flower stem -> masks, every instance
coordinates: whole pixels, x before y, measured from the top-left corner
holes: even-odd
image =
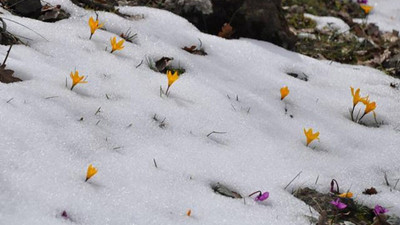
[[[258,193],[259,193],[260,196],[262,193],[261,191],[256,191],[252,193],[247,197],[250,197],[255,194]]]
[[[331,190],[330,190],[332,193],[340,193],[339,188],[338,182],[334,179],[332,179],[331,184]],[[336,183],[336,188],[337,186],[336,192],[334,190],[334,186]]]
[[[359,120],[358,120],[361,110],[360,108],[357,114],[357,118],[356,116],[355,122],[359,122]]]
[[[166,90],[166,94],[165,92],[166,96],[168,96],[168,94],[170,86],[168,86]]]
[[[93,33],[91,33],[89,39],[90,41],[93,35]]]
[[[357,121],[360,122],[362,118],[366,115],[365,111],[364,114],[360,117],[361,118]]]
[[[353,116],[356,104],[355,106],[353,103],[353,107],[351,113],[351,118],[353,122],[354,120],[354,116]]]
[[[379,126],[376,116],[376,114],[374,110],[373,113],[374,119],[377,125]]]
[[[74,90],[72,89],[74,88],[76,84],[74,84],[72,85],[70,90]]]

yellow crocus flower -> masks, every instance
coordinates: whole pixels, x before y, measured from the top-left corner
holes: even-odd
[[[86,83],[88,82],[84,80],[85,78],[85,76],[79,76],[79,72],[77,71],[74,72],[76,73],[71,72],[70,74],[71,80],[72,78],[72,82],[71,91],[75,86],[76,85],[80,83]]]
[[[88,167],[87,172],[87,174],[85,182],[88,180],[97,173],[97,169],[90,164]]]
[[[353,97],[353,107],[357,105],[361,100],[362,102],[362,99],[360,95],[360,91],[359,87],[354,93],[354,89],[353,87],[349,87],[351,88],[351,93]]]
[[[281,96],[281,100],[283,100],[289,93],[290,92],[287,86],[285,86],[280,89]]]
[[[319,139],[319,132],[317,132],[313,134],[313,131],[311,127],[307,132],[305,128],[304,129],[304,133],[307,139],[307,143],[306,146],[308,146],[313,140],[318,139]]]
[[[368,5],[362,4],[360,4],[361,9],[363,9],[363,11],[367,14],[371,13],[370,12],[373,8],[373,7]]]
[[[175,71],[172,75],[172,71],[168,70],[167,73],[168,82],[168,86],[166,91],[166,95],[168,95],[168,92],[170,87],[179,77],[178,71]]]
[[[117,42],[116,41],[116,37],[114,37],[110,40],[112,48],[111,53],[112,53],[117,50],[122,50],[124,48],[123,44],[125,40],[123,39]]]
[[[97,18],[96,21],[92,18],[94,17],[90,17],[88,22],[91,32],[90,38],[88,39],[91,39],[93,34],[94,34],[96,30],[102,27],[103,27],[104,23],[99,24],[99,20]]]
[[[343,193],[339,195],[338,196],[338,197],[345,198],[352,198],[353,197],[353,193],[351,192],[345,192],[347,193]]]
[[[365,103],[366,107],[364,113],[364,114],[368,114],[370,112],[375,110],[376,106],[376,102],[370,102],[368,99],[367,101],[365,101],[364,105]]]

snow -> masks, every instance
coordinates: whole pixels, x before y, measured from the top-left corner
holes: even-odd
[[[340,33],[346,32],[349,31],[350,27],[342,20],[338,18],[334,17],[326,16],[316,16],[311,14],[305,13],[304,16],[309,18],[313,20],[317,23],[316,29],[320,30],[327,29],[332,29],[336,30]]]
[[[382,30],[391,32],[393,29],[399,31],[400,29],[400,1],[396,0],[371,0],[367,3],[374,7],[367,19],[368,22],[376,23],[379,27]]]
[[[371,207],[379,204],[390,209],[390,213],[400,214],[400,186],[392,190],[384,184],[384,171],[393,185],[400,174],[399,156],[400,137],[400,100],[399,89],[391,88],[389,84],[400,81],[371,68],[320,61],[285,50],[268,43],[249,39],[227,40],[202,33],[185,20],[165,11],[143,7],[122,7],[120,12],[132,15],[144,14],[143,20],[128,20],[111,13],[98,12],[100,21],[105,23],[106,30],[98,30],[90,41],[87,20],[95,13],[78,7],[67,0],[49,0],[53,4],[59,4],[71,14],[71,18],[54,23],[45,23],[12,15],[3,9],[3,17],[24,24],[44,36],[48,41],[15,23],[7,22],[9,32],[28,38],[28,46],[18,45],[13,47],[6,65],[24,82],[0,85],[0,224],[38,225],[77,224],[91,225],[116,224],[128,225],[137,224],[308,224],[309,207],[290,194],[296,187],[311,187],[326,193],[331,179],[335,178],[344,190],[350,189],[355,195],[355,200]],[[376,111],[379,121],[385,121],[381,127],[368,127],[351,122],[348,111],[352,104],[350,86],[361,88],[361,96],[369,95],[378,105]],[[167,82],[165,75],[151,70],[144,64],[135,68],[147,56],[157,59],[165,56],[174,57],[173,65],[185,67],[186,71],[172,86],[169,97],[160,97],[160,85],[165,90]],[[258,203],[249,198],[245,201],[223,197],[214,193],[209,186],[217,181],[232,187],[244,196],[258,190],[270,192],[270,198],[264,202]],[[125,49],[110,54],[109,39],[129,29],[139,34],[136,43],[125,43]],[[88,84],[79,84],[71,91],[65,87],[66,78],[70,87],[69,72],[76,70],[87,77]],[[191,55],[180,48],[198,43],[199,38],[202,42],[208,56]],[[306,148],[303,128],[312,128],[320,133],[320,142],[316,141]],[[99,172],[85,184],[86,168],[91,162]],[[305,73],[308,77],[308,82],[289,76],[285,72]],[[380,192],[375,196],[365,196],[360,192],[372,186]],[[291,93],[281,102],[279,91],[286,84]],[[167,123],[163,130],[152,118],[156,114]],[[285,191],[284,186],[301,170],[301,175]],[[72,221],[61,218],[61,213],[65,210]],[[4,57],[9,46],[0,46],[1,53]],[[213,131],[227,132],[223,134],[206,135]],[[372,115],[368,115],[365,120],[373,123]],[[192,212],[191,218],[185,215],[190,208]],[[158,168],[154,168],[153,159],[157,162]]]
[[[366,22],[370,23],[374,23],[379,26],[380,30],[385,31],[392,32],[390,31],[395,30],[400,31],[400,1],[396,0],[369,0],[367,5],[374,6],[372,10],[369,14],[366,19],[354,19],[355,22],[360,23]]]

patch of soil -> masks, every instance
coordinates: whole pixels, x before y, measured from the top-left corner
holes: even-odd
[[[232,198],[242,198],[242,196],[237,192],[232,190],[232,188],[231,188],[219,183],[215,183],[217,184],[212,184],[211,187],[214,191],[216,193],[220,194],[220,195]]]
[[[45,22],[55,22],[64,19],[69,18],[71,15],[62,9],[61,10],[61,5],[56,5],[54,6],[48,3],[44,5],[41,4],[40,0],[23,0],[25,1],[17,0],[0,0],[2,4],[2,7],[14,14],[21,16],[39,20]]]
[[[336,10],[323,1],[305,0],[285,0],[285,4],[295,4],[303,1],[306,5],[299,6],[295,5],[290,5],[285,8],[285,16],[288,21],[291,31],[298,36],[295,51],[314,58],[333,61],[342,63],[369,66],[380,70],[395,77],[400,77],[400,43],[399,32],[395,30],[391,32],[384,32],[379,30],[379,27],[372,23],[368,23],[358,24],[353,21],[353,17],[360,17],[360,14],[354,14],[355,10],[351,10],[354,4],[360,7],[356,3],[347,3],[344,1],[336,7],[340,7]],[[350,29],[346,32],[341,32],[331,27],[327,27],[321,30],[315,29],[315,21],[303,16],[305,12],[311,13],[322,16],[334,16],[340,18],[349,25]],[[335,13],[322,9],[326,6],[331,8]],[[309,11],[316,8],[321,9],[316,12]],[[343,4],[348,4],[345,8]]]
[[[366,16],[365,12],[361,9],[358,3],[353,2],[350,0],[282,0],[282,4],[284,8],[296,6],[301,6],[304,10],[304,12],[315,15],[320,16],[329,16],[340,17],[339,14],[344,13],[348,14],[354,18],[365,18]]]
[[[175,59],[171,57],[161,57],[160,59],[156,60],[149,57],[146,58],[146,63],[149,68],[156,72],[160,72],[161,73],[166,74],[167,71],[172,71],[173,74],[176,70],[177,71],[179,75],[184,74],[186,70],[179,65],[177,66],[174,64],[172,64],[172,61]]]
[[[318,191],[305,187],[307,188],[300,188],[293,193],[295,197],[301,200],[318,212],[321,216],[320,215],[319,221],[325,221],[320,225],[325,224],[338,224],[345,221],[350,222],[357,225],[361,224],[390,225],[389,221],[398,221],[398,217],[394,216],[381,215],[378,217],[376,217],[371,208],[359,204],[350,198],[341,198],[334,194],[330,193],[325,194],[317,192]],[[334,201],[339,198],[339,200],[348,206],[342,210],[337,209],[329,202]]]

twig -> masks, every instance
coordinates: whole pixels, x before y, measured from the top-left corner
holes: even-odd
[[[141,66],[143,62],[143,58],[141,61],[136,67],[137,68]]]
[[[158,168],[157,164],[155,159],[153,157],[153,161],[155,168]]]
[[[284,190],[288,189],[286,188],[289,187],[290,184],[299,176],[301,176],[299,175],[303,172],[301,170],[289,183],[285,186]]]
[[[396,189],[396,187],[400,180],[400,178],[398,179],[397,179],[396,183],[393,189]]]
[[[5,65],[6,62],[10,53],[11,49],[13,45],[11,44],[8,50],[5,58],[2,64],[2,66]]]
[[[8,20],[17,24],[24,27],[33,32],[42,38],[47,41],[50,41],[48,40],[43,36],[37,32],[30,28],[20,23],[13,20],[7,18],[3,18],[3,19]]]
[[[315,185],[317,185],[319,179],[319,175],[318,175],[315,182]]]
[[[213,131],[209,133],[209,135],[208,133],[206,137],[208,137],[213,134],[225,134],[228,132],[223,132]]]
[[[384,177],[386,184],[386,185],[390,187],[390,183],[388,181],[387,175],[385,171],[384,173]]]
[[[14,98],[10,98],[6,103],[7,103],[11,102]]]
[[[98,125],[99,124],[101,120],[97,120],[99,121],[94,125]]]
[[[101,105],[97,110],[94,115],[96,115],[102,111],[100,111],[101,109]]]
[[[60,97],[58,96],[48,96],[50,97],[45,97],[45,99],[50,99]]]

